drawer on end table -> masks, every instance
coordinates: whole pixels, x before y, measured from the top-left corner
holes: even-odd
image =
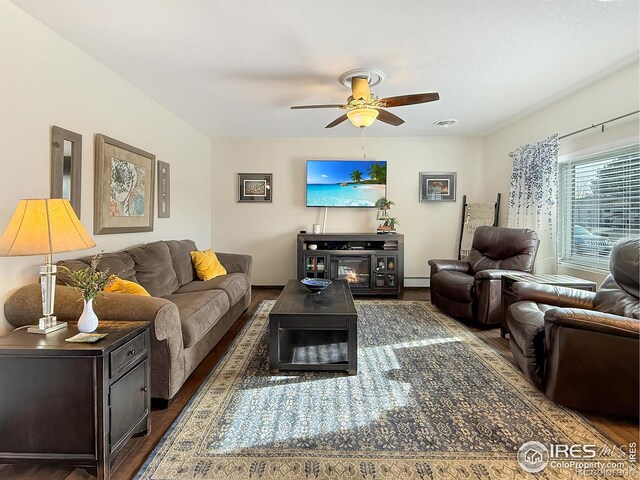
[[[116,376],[147,353],[148,347],[147,335],[145,333],[141,333],[130,341],[110,353],[110,374],[112,378]]]

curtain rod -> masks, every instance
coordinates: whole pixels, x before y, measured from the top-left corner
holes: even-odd
[[[604,132],[604,125],[621,119],[626,117],[640,113],[640,109],[614,118],[613,118],[597,124],[593,124],[584,128],[568,133],[559,137],[560,140],[588,130],[602,126]],[[509,155],[511,158],[514,154],[514,152],[510,152]]]
[[[563,139],[590,129],[599,127],[604,125],[626,117],[636,114],[640,113],[640,109],[614,118],[613,118],[597,124],[593,124],[590,126],[574,131],[559,137],[559,139]]]

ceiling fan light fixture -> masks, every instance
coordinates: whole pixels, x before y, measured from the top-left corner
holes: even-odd
[[[354,126],[359,127],[367,127],[373,124],[379,114],[378,110],[371,108],[365,107],[361,107],[350,110],[351,111],[347,112],[347,116],[350,121]]]

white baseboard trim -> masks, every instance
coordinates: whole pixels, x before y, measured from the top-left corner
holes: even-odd
[[[430,278],[428,277],[405,277],[404,282],[404,286],[407,287],[430,287]]]

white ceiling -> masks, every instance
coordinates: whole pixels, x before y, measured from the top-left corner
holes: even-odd
[[[340,110],[289,110],[290,105],[344,102],[350,92],[336,80],[343,71],[368,66],[385,72],[388,80],[372,90],[381,97],[438,90],[440,102],[390,109],[407,121],[399,128],[377,122],[367,130],[373,136],[482,135],[517,117],[638,59],[639,46],[639,2],[635,0],[412,0],[11,0],[17,5],[211,137],[318,137],[358,135],[358,131],[347,122],[327,131],[323,127],[344,112]],[[459,119],[458,126],[447,129],[434,127],[432,122],[451,117]]]

